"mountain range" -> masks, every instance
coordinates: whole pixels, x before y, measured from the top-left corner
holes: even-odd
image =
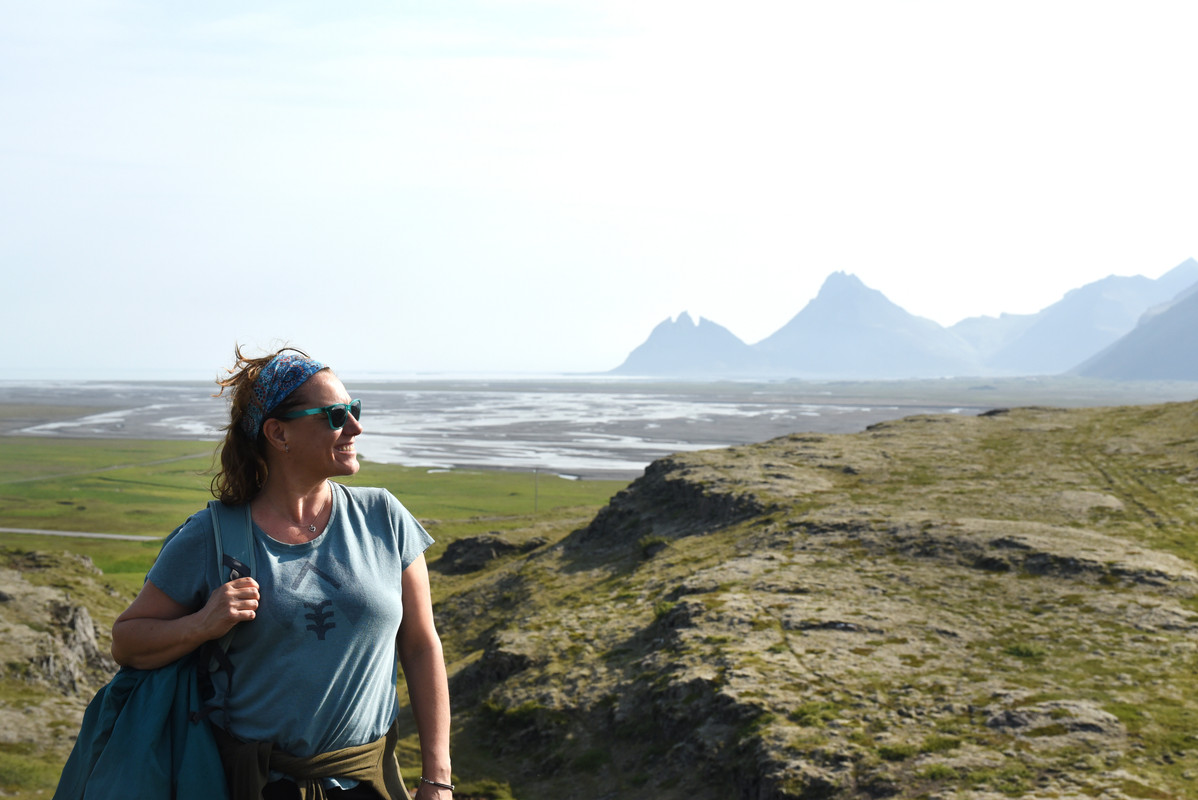
[[[1194,285],[1170,302],[1151,309],[1145,313],[1133,330],[1079,366],[1074,372],[1087,377],[1130,380],[1183,380],[1198,381],[1198,285]]]
[[[1111,276],[1070,291],[1059,301],[1034,314],[968,318],[948,328],[911,314],[849,273],[836,272],[828,276],[816,297],[782,328],[756,344],[748,345],[723,326],[701,317],[696,323],[687,312],[659,324],[613,373],[627,375],[702,378],[755,377],[769,378],[866,379],[927,378],[956,376],[1047,375],[1070,373],[1102,378],[1198,380],[1198,261],[1190,258],[1156,280],[1141,276]]]

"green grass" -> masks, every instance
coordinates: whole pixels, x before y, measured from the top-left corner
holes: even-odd
[[[1018,658],[1031,660],[1044,658],[1045,650],[1039,646],[1026,643],[1016,643],[1004,648],[1003,652],[1007,655]]]
[[[953,750],[960,746],[961,742],[960,738],[953,736],[933,735],[926,738],[920,748],[920,753],[941,753]]]
[[[214,445],[196,442],[100,440],[32,440],[10,437],[0,440],[0,527],[12,527],[164,536],[209,498]],[[460,523],[474,519],[482,530],[491,518],[538,515],[569,507],[602,505],[627,482],[606,480],[564,480],[552,474],[509,471],[458,470],[447,472],[362,461],[362,470],[347,484],[381,486],[391,489],[419,519],[444,519]]]
[[[799,725],[813,727],[821,727],[827,722],[836,718],[839,708],[837,704],[823,701],[812,701],[803,704],[791,710],[787,715],[788,719]]]
[[[0,527],[9,527],[164,536],[201,502],[210,478],[207,472],[212,464],[212,446],[195,442],[167,442],[95,440],[28,440],[9,436],[0,441]]]
[[[56,786],[61,770],[61,765],[57,759],[45,759],[41,753],[32,752],[27,745],[16,743],[0,743],[0,788],[6,796],[12,792],[22,790],[47,790],[47,794]]]
[[[893,762],[903,761],[914,756],[919,752],[916,746],[908,744],[899,744],[895,745],[883,746],[878,748],[878,755],[885,760]]]
[[[196,449],[196,443],[72,440],[48,442],[32,471],[42,477],[0,484],[0,527],[128,534],[163,537],[208,501],[211,455],[172,460]],[[427,526],[437,542],[428,553],[430,560],[436,558],[448,543],[459,537],[495,530],[508,531],[588,518],[626,483],[607,480],[566,480],[550,475],[497,471],[460,471],[431,473],[425,469],[364,462],[361,472],[346,483],[387,487]],[[27,549],[66,550],[90,557],[117,590],[136,591],[160,548],[160,541],[143,542],[0,532],[0,545]],[[0,474],[13,474],[8,459],[28,456],[26,449],[9,447],[7,439],[0,451]],[[60,457],[63,465],[55,471],[50,463],[52,457]],[[107,452],[101,445],[112,444]]]
[[[917,774],[920,777],[927,780],[940,781],[955,780],[958,776],[957,770],[948,765],[940,764],[931,764],[921,769]]]
[[[197,442],[122,440],[29,440],[11,437],[0,440],[0,527],[127,534],[163,537],[208,501],[214,446]],[[564,480],[552,474],[481,470],[443,472],[363,461],[360,473],[345,483],[387,487],[428,527],[438,543],[429,554],[433,559],[448,542],[462,536],[494,530],[504,531],[589,515],[627,484],[619,480]],[[49,539],[39,535],[0,533],[0,544],[30,548],[68,549],[89,557],[115,582],[138,585],[159,549],[159,542],[139,543],[93,539]]]

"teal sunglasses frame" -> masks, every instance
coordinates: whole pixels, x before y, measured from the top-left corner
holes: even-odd
[[[356,399],[348,403],[337,403],[321,407],[292,412],[279,416],[283,420],[289,420],[311,415],[322,413],[326,415],[330,429],[337,430],[344,427],[351,413],[355,420],[359,420],[361,415],[361,399]],[[339,410],[344,414],[340,424],[336,424],[334,420],[334,413]]]

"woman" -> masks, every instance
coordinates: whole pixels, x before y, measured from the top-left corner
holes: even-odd
[[[407,798],[394,757],[396,715],[396,649],[403,666],[422,750],[422,776],[416,800],[444,800],[451,797],[448,688],[441,644],[434,625],[424,551],[433,541],[419,524],[386,490],[345,487],[328,479],[359,472],[354,440],[361,434],[360,405],[326,366],[289,347],[265,358],[245,358],[238,347],[236,365],[220,386],[231,389],[231,415],[212,492],[228,506],[250,505],[257,574],[224,582],[218,576],[211,518],[207,508],[194,515],[164,547],[136,600],[114,623],[112,653],[118,663],[147,670],[169,664],[238,626],[228,652],[236,677],[228,689],[218,678],[212,716],[233,798]]]

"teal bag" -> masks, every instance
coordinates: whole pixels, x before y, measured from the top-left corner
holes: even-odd
[[[229,800],[223,766],[209,722],[211,687],[205,685],[213,672],[224,669],[231,688],[232,670],[225,653],[234,631],[165,667],[146,671],[123,666],[108,684],[99,690],[88,706],[77,738],[52,800]],[[254,560],[249,507],[228,507],[214,500],[209,502],[219,565],[218,575],[227,575],[226,580],[253,575]],[[182,529],[182,525],[169,535],[163,545]]]
[[[53,798],[58,800],[229,800],[223,766],[209,722],[191,718],[203,708],[195,665],[195,653],[161,668],[147,671],[123,667],[89,704],[78,736]]]

